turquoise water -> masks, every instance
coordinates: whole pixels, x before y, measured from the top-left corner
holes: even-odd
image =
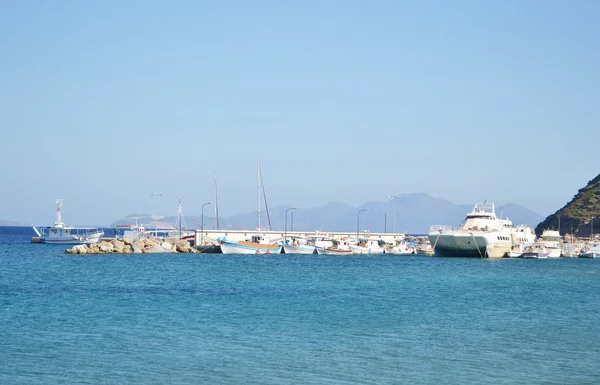
[[[423,383],[484,384],[545,383],[600,384],[600,261],[587,259],[521,260],[440,259],[422,256],[322,256],[310,255],[244,256],[209,254],[178,254],[81,256],[64,254],[65,247],[27,243],[31,234],[11,234],[0,236],[0,384],[197,384],[201,383],[288,384],[354,384]]]

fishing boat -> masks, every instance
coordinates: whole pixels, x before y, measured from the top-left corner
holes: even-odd
[[[261,228],[261,186],[264,195],[264,186],[262,182],[262,176],[260,168],[260,163],[258,163],[257,171],[258,205],[258,224],[256,233],[251,235],[250,239],[244,240],[245,241],[232,242],[222,239],[220,243],[221,251],[224,254],[281,254],[281,246],[272,242],[266,238]],[[268,212],[268,207],[266,203],[266,194],[265,196],[265,206],[270,229],[270,218]]]
[[[527,246],[522,254],[523,258],[546,259],[548,258],[551,252],[544,244],[538,243],[534,243],[534,244]]]
[[[600,242],[590,242],[582,251],[579,256],[581,258],[600,258]]]
[[[397,254],[402,255],[415,254],[416,252],[415,247],[410,246],[406,240],[402,239],[403,240],[396,240],[394,244],[384,246],[384,254]]]
[[[325,247],[316,247],[316,252],[320,255],[349,255],[354,254],[350,246],[355,240],[351,238],[345,237],[339,240],[335,239],[333,241],[333,245]]]
[[[306,236],[302,238],[293,238],[291,244],[285,242],[283,246],[283,252],[286,254],[317,254],[317,248],[324,248],[333,247],[334,241],[332,237],[326,235],[322,235],[317,231],[315,235],[310,236]]]
[[[34,232],[39,236],[32,238],[32,242],[36,242],[50,244],[91,244],[98,243],[104,233],[101,229],[94,227],[78,227],[66,226],[62,221],[62,217],[61,208],[63,203],[63,199],[56,199],[56,220],[52,226],[46,227],[33,227]]]
[[[359,238],[358,243],[354,244],[350,244],[349,247],[354,254],[384,254],[384,247],[385,243],[382,239],[372,238],[364,237],[366,238]]]
[[[220,245],[222,254],[281,254],[281,246],[271,243],[267,240],[265,238],[263,234],[253,234],[250,239],[246,241],[232,242],[222,240]]]

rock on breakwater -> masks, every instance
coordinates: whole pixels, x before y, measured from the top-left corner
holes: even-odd
[[[114,239],[107,241],[102,241],[98,243],[89,245],[78,245],[65,251],[66,254],[129,254],[152,253],[194,253],[198,252],[185,240],[175,239],[150,238],[132,239],[125,238],[121,240]]]

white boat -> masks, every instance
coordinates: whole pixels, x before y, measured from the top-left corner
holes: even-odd
[[[313,254],[317,253],[316,248],[325,248],[332,247],[334,244],[333,238],[329,236],[316,234],[318,235],[309,236],[302,238],[296,238],[292,239],[291,244],[288,242],[284,243],[283,248],[283,252],[286,254]]]
[[[600,258],[600,242],[595,241],[588,243],[588,245],[582,251],[579,256],[581,258]]]
[[[406,240],[396,240],[395,244],[391,245],[386,245],[384,248],[384,254],[397,254],[401,255],[416,254],[416,248],[409,245]]]
[[[527,258],[544,259],[548,258],[551,251],[543,244],[537,242],[524,248],[522,255],[523,258]]]
[[[360,238],[357,244],[350,244],[349,247],[352,251],[353,254],[384,254],[384,246],[383,248],[384,243],[381,239],[373,238]]]
[[[541,236],[536,242],[546,247],[548,251],[548,258],[559,258],[562,253],[562,238],[558,230],[544,230]]]
[[[316,247],[317,254],[322,255],[350,255],[354,253],[350,248],[350,244],[354,242],[354,239],[346,237],[338,240],[333,240],[333,245],[328,247]]]
[[[249,241],[229,242],[223,239],[220,244],[222,254],[281,254],[281,246],[271,243],[265,239],[264,234],[253,234]]]
[[[522,258],[526,247],[532,245],[535,241],[535,235],[533,231],[530,227],[521,225],[515,228],[515,231],[511,235],[512,244],[511,249],[507,252],[506,257],[511,258]]]
[[[149,231],[142,225],[137,224],[137,218],[135,224],[116,224],[114,228],[116,239],[138,239],[147,238],[151,235]]]
[[[280,254],[281,252],[282,246],[268,240],[262,232],[261,225],[261,210],[260,206],[261,198],[262,177],[260,169],[260,165],[258,162],[257,168],[258,205],[258,220],[257,233],[252,235],[250,239],[248,240],[236,242],[230,242],[225,239],[221,240],[220,244],[221,252],[224,254]],[[265,199],[265,207],[266,205],[266,197]],[[267,210],[267,218],[268,216],[268,208]]]
[[[33,229],[39,237],[39,242],[49,244],[92,244],[97,243],[104,234],[102,230],[95,227],[75,227],[67,226],[62,222],[61,209],[63,201],[62,199],[57,199],[56,202],[57,207],[56,212],[56,222],[51,227],[33,227]]]
[[[432,255],[434,251],[432,246],[431,243],[427,237],[418,237],[416,241],[416,246],[415,248],[416,254],[425,255]]]
[[[476,204],[471,212],[467,214],[464,223],[458,228],[435,225],[431,227],[428,236],[430,242],[433,246],[435,256],[448,257],[502,258],[510,252],[515,240],[514,234],[517,230],[509,219],[501,219],[496,216],[494,204],[485,202]]]

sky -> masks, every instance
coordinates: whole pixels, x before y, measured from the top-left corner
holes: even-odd
[[[257,161],[261,166],[268,206],[318,207],[334,200],[357,206],[370,201],[386,201],[388,195],[421,192],[459,204],[473,204],[484,199],[500,204],[516,203],[546,216],[561,208],[600,171],[597,158],[600,135],[600,49],[600,2],[594,1],[311,1],[293,2],[271,1],[67,1],[7,0],[0,3],[0,219],[40,225],[53,223],[56,198],[63,198],[63,220],[69,224],[107,224],[133,213],[176,215],[179,197],[186,215],[199,215],[203,204],[213,200],[213,177],[216,172],[220,216],[257,211]]]

